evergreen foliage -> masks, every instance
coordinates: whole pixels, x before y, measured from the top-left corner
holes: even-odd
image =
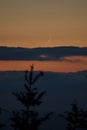
[[[46,92],[44,91],[43,91],[39,93],[37,88],[34,87],[34,85],[41,76],[43,76],[43,72],[42,71],[40,72],[34,77],[34,68],[33,64],[30,68],[30,71],[26,71],[25,74],[25,79],[26,83],[24,85],[24,90],[19,92],[13,92],[13,95],[15,95],[17,99],[17,101],[18,101],[22,104],[23,108],[24,109],[20,109],[20,111],[13,111],[13,114],[11,118],[11,123],[12,121],[11,125],[14,129],[15,130],[37,130],[40,125],[46,120],[49,119],[49,118],[52,113],[49,113],[42,117],[39,117],[39,112],[35,110],[35,106],[37,106],[41,105],[42,101],[42,97],[44,96]]]
[[[83,130],[81,129],[86,130],[87,130],[87,111],[82,110],[84,109],[79,109],[78,105],[76,104],[78,103],[75,103],[71,104],[72,108],[71,106],[71,111],[68,111],[64,112],[64,114],[59,115],[64,118],[67,122],[66,129],[69,130],[79,130],[77,129]]]
[[[0,122],[0,129],[6,126],[5,125],[5,124]],[[5,110],[0,107],[0,116],[1,116],[3,111]]]

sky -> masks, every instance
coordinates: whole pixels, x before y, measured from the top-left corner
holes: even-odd
[[[74,46],[87,47],[87,0],[0,0],[0,46],[4,46],[21,47],[35,48],[36,47],[44,47],[63,46]]]

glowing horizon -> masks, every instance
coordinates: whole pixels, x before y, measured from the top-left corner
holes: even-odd
[[[70,0],[61,1],[59,0],[43,0],[45,1],[37,0],[38,1],[32,0],[34,1],[26,0],[14,0],[16,1],[10,0],[1,0],[0,3],[0,18],[1,16],[0,23],[0,46],[4,46],[21,47],[33,48],[38,47],[46,47],[65,46],[74,46],[87,47],[87,1],[85,0],[74,0],[76,1]]]
[[[40,48],[48,47],[52,47],[50,48],[55,47],[65,47],[63,46],[68,47],[68,46],[81,47],[87,47],[87,44],[85,43],[80,45],[72,44],[66,43],[68,44],[60,44],[62,43],[58,44],[60,43],[51,45],[43,44],[42,45],[37,43],[33,45],[34,44],[29,45],[29,46],[25,44],[24,43],[20,45],[21,44],[15,44],[15,41],[13,45],[12,44],[4,43],[0,44],[0,47],[15,47],[28,48],[37,48],[42,47]]]
[[[24,71],[28,69],[30,65],[34,64],[35,66],[35,71],[39,71],[43,70],[41,71],[56,72],[75,72],[87,70],[87,56],[72,56],[70,57],[66,57],[64,58],[60,61],[40,61],[34,60],[30,61],[18,60],[0,60],[0,71]]]
[[[87,47],[87,0],[59,0],[14,0],[0,0],[0,46],[13,47],[33,48],[44,47],[53,47],[66,46]],[[58,64],[60,67],[59,72],[60,70],[67,71],[72,71],[72,68],[74,67],[73,71],[79,70],[82,69],[82,70],[87,68],[87,61],[84,66],[81,62],[79,65],[63,61],[63,62],[50,62],[53,64],[53,68],[51,65],[49,69],[49,63],[45,62],[44,65],[46,65],[48,69],[55,71],[59,71],[57,70],[56,69]],[[8,64],[6,65],[10,65],[6,61],[5,64],[3,62],[2,67],[2,71],[3,69],[3,65]],[[66,67],[67,68],[62,68],[64,62]],[[37,62],[40,64],[39,67],[40,68],[42,62]],[[43,67],[42,70],[47,70],[47,69]],[[67,60],[73,60],[71,59],[64,59]],[[83,58],[82,62],[85,59]],[[77,66],[73,66],[74,65],[75,65]]]

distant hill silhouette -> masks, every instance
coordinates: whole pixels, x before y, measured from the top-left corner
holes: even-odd
[[[33,49],[27,48],[11,47],[7,47],[1,46],[0,49],[0,60],[61,60],[62,57],[69,56],[87,56],[87,47],[82,47],[80,48],[81,47],[67,46],[68,47],[64,46],[60,47],[46,48],[31,48]]]

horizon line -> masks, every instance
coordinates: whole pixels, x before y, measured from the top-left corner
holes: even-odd
[[[57,46],[59,45],[55,46],[51,46],[47,47],[49,46],[45,46],[41,47],[43,46],[32,47],[20,46],[11,46],[7,45],[9,46],[5,45],[7,46],[0,45],[0,47],[1,47],[5,48],[3,47],[10,48],[18,48],[27,49],[31,49],[44,48],[54,48],[67,47],[72,47],[83,48],[87,48],[87,46],[77,46],[73,45],[75,46],[71,45],[69,45],[71,46],[67,45],[63,46],[65,45]]]

